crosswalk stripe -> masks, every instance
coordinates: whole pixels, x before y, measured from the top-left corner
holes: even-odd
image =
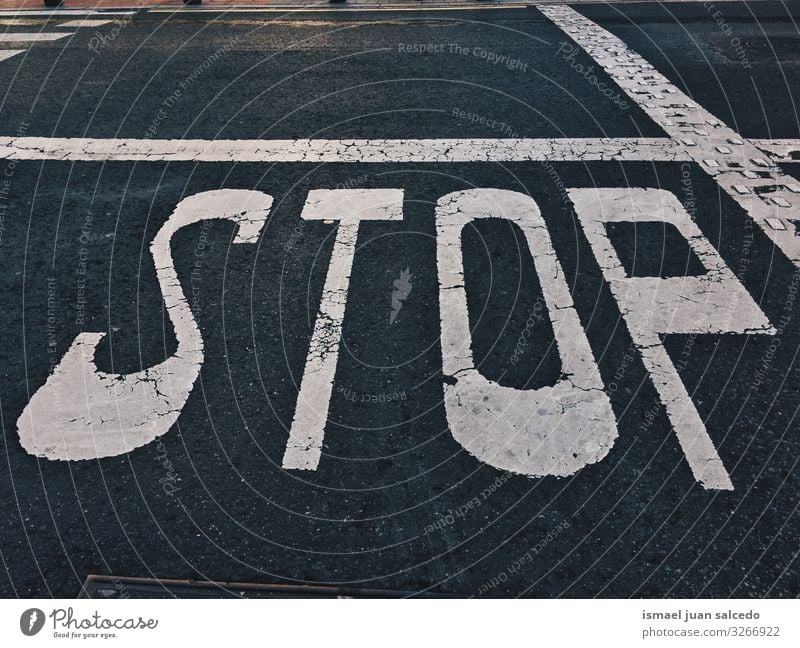
[[[0,17],[7,17],[24,18],[32,16],[40,17],[43,16],[64,17],[77,16],[97,16],[120,15],[131,15],[137,13],[136,11],[127,10],[111,11],[103,11],[80,9],[58,9],[56,10],[0,10]]]
[[[783,173],[776,163],[749,141],[741,136],[677,88],[641,56],[626,46],[623,41],[566,5],[538,5],[539,10],[559,27],[614,79],[630,98],[634,101],[666,132],[679,143],[693,160],[718,183],[720,187],[745,209],[753,220],[793,263],[800,266],[800,237],[796,236],[794,226],[776,230],[772,223],[797,213],[800,203],[800,196],[785,188],[798,182]],[[736,186],[748,188],[746,192],[737,191]]]
[[[63,28],[93,28],[103,26],[112,23],[114,20],[106,19],[78,19],[59,24],[58,27]]]
[[[52,41],[58,40],[67,36],[71,36],[73,32],[40,32],[30,33],[21,32],[17,33],[4,33],[0,34],[0,42],[29,42]]]
[[[8,59],[26,50],[0,50],[0,61]]]

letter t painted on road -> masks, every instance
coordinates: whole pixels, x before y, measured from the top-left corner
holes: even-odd
[[[282,465],[286,469],[316,470],[320,460],[332,389],[337,363],[350,277],[360,220],[403,220],[403,191],[398,189],[335,189],[310,191],[301,215],[304,220],[338,220],[339,224],[314,329],[310,343],[294,416]]]

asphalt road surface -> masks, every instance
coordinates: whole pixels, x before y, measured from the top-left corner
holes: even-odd
[[[0,246],[2,313],[0,408],[3,440],[0,479],[0,594],[75,597],[87,575],[326,585],[474,596],[595,597],[793,597],[800,594],[798,553],[800,284],[800,4],[721,2],[521,7],[453,10],[161,12],[0,18]]]

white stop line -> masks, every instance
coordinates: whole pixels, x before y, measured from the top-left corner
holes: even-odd
[[[454,439],[481,462],[531,477],[570,475],[606,457],[618,435],[614,413],[538,207],[530,196],[507,190],[480,188],[442,196],[436,207],[437,256],[445,410]],[[741,137],[676,88],[614,36],[565,6],[542,6],[542,12],[571,35],[668,134],[670,138],[278,140],[201,140],[0,138],[0,157],[11,160],[371,163],[512,162],[531,161],[694,161],[740,204],[790,261],[800,266],[800,239],[782,219],[798,217],[797,182],[783,175],[769,151],[780,155],[797,148],[796,142],[752,142]],[[774,328],[673,194],[663,189],[631,188],[567,188],[594,254],[650,374],[694,476],[707,489],[733,489],[730,477],[659,337],[664,334],[719,333],[774,335]],[[21,443],[30,454],[56,460],[94,459],[124,454],[165,434],[178,418],[203,364],[203,341],[174,269],[169,242],[177,229],[204,219],[222,218],[237,222],[236,244],[256,243],[267,219],[273,198],[259,191],[223,190],[200,193],[180,202],[151,245],[161,291],[178,340],[178,352],[165,362],[134,375],[99,372],[92,357],[103,333],[81,333],[43,386],[36,392],[17,421]],[[541,284],[565,376],[553,386],[529,391],[505,387],[481,375],[472,358],[460,236],[465,224],[486,217],[509,219],[524,232]],[[316,470],[320,463],[359,224],[362,220],[403,220],[403,193],[401,189],[311,190],[300,218],[338,222],[335,242],[283,461],[285,469]],[[684,237],[706,271],[690,277],[628,277],[605,231],[606,222],[644,220],[669,222]]]

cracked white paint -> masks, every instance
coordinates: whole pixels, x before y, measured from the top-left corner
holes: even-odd
[[[756,139],[751,141],[761,152],[766,154],[772,158],[775,162],[783,163],[790,162],[800,162],[800,139]]]
[[[678,144],[666,138],[554,138],[532,139],[416,139],[328,140],[317,139],[277,140],[185,140],[0,137],[0,159],[82,161],[181,161],[204,162],[339,162],[368,163],[441,162],[596,161],[685,161],[691,159]]]
[[[541,5],[539,10],[564,31],[600,66],[608,73],[633,101],[666,132],[683,147],[685,152],[707,173],[712,176],[719,186],[747,211],[754,221],[794,264],[800,265],[800,236],[795,236],[795,228],[773,229],[767,219],[799,218],[800,214],[800,194],[785,188],[789,185],[797,185],[797,181],[783,173],[774,161],[753,143],[741,136],[677,88],[642,57],[626,46],[624,42],[568,6],[562,5]],[[744,193],[736,189],[737,184],[750,190]]]
[[[266,221],[272,202],[272,197],[257,191],[227,189],[200,193],[182,200],[155,237],[150,247],[162,296],[178,342],[177,352],[160,364],[133,374],[112,374],[99,371],[94,362],[95,349],[105,334],[98,332],[84,332],[77,337],[44,385],[34,394],[17,422],[21,445],[32,455],[55,460],[95,459],[123,454],[148,443],[167,432],[177,419],[199,373],[203,360],[203,341],[179,281],[171,255],[171,238],[181,228],[207,219],[228,219],[239,225],[233,242],[237,244],[256,243]]]
[[[532,476],[567,476],[606,457],[617,436],[616,421],[596,363],[577,314],[559,262],[537,205],[531,197],[513,191],[494,189],[477,189],[449,194],[438,200],[436,213],[437,247],[445,404],[448,424],[455,440],[479,460],[500,469]],[[482,376],[475,367],[472,352],[460,235],[464,226],[479,218],[503,218],[518,225],[527,239],[549,314],[562,366],[562,376],[555,385],[532,390],[520,390],[502,386]]]
[[[359,223],[364,220],[403,220],[403,191],[398,189],[335,189],[310,191],[300,217],[307,220],[339,221],[338,227],[319,308],[309,348],[293,421],[282,464],[287,469],[316,470],[320,460],[332,389],[336,369],[353,259],[357,240]]]
[[[676,197],[666,190],[637,188],[588,188],[568,190],[590,245],[626,321],[629,331],[658,392],[694,476],[706,488],[733,490],[731,480],[677,371],[661,342],[662,334],[708,334],[712,333],[775,334],[767,318],[690,217]],[[681,233],[707,272],[699,276],[659,277],[628,277],[606,230],[607,222],[643,222],[647,221],[670,223]]]

